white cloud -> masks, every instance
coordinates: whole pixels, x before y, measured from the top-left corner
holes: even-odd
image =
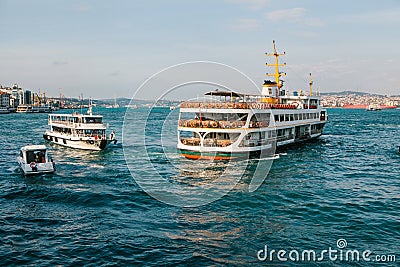
[[[255,19],[237,19],[234,23],[232,27],[233,29],[243,31],[253,31],[257,30],[261,28],[261,26],[257,20]]]
[[[300,21],[303,17],[304,19],[305,15],[306,9],[302,8],[294,8],[290,9],[287,9],[277,10],[266,13],[267,18],[271,21],[286,21],[295,22]]]
[[[68,63],[69,62],[57,60],[53,62],[53,65],[67,65]]]
[[[307,26],[316,27],[321,27],[325,26],[325,24],[321,19],[317,18],[307,18],[305,19],[305,23]]]
[[[324,26],[324,22],[320,19],[318,18],[314,18],[306,16],[306,14],[307,10],[304,8],[299,7],[295,8],[289,9],[284,9],[272,11],[265,14],[268,20],[273,21],[271,22],[276,22],[280,21],[281,22],[300,23],[307,26],[314,27],[320,27]]]
[[[272,0],[227,0],[225,1],[230,2],[236,4],[241,4],[246,5],[250,8],[255,9],[260,9],[268,5],[271,1]]]
[[[317,34],[315,32],[311,31],[297,31],[293,34],[296,36],[298,36],[304,38],[311,38],[316,36]]]
[[[112,72],[107,75],[111,76],[117,76],[121,73],[118,71],[114,71],[116,72]]]

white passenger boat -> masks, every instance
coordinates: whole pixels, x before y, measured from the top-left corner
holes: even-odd
[[[51,128],[45,132],[43,138],[53,143],[72,148],[97,151],[105,149],[110,143],[116,143],[115,134],[113,130],[108,136],[106,132],[108,125],[103,124],[103,116],[99,115],[93,115],[91,103],[90,102],[87,114],[81,114],[77,112],[70,114],[51,114],[48,118],[48,124]]]
[[[17,160],[25,175],[30,175],[47,173],[51,173],[55,171],[55,165],[52,159],[49,158],[46,146],[42,145],[28,145],[21,148],[19,156],[18,155]]]
[[[17,108],[16,112],[19,113],[50,113],[52,112],[52,108],[48,105],[35,106],[29,105],[19,105]]]
[[[379,104],[369,104],[366,109],[368,111],[381,111],[382,109]]]
[[[260,95],[255,95],[226,91],[215,91],[207,93],[205,101],[184,102],[180,103],[180,111],[178,129],[178,141],[177,148],[184,157],[191,159],[201,159],[224,160],[235,158],[261,157],[262,155],[273,156],[277,147],[291,144],[319,137],[322,133],[323,128],[327,121],[327,113],[320,103],[320,97],[312,93],[312,79],[310,73],[310,93],[307,95],[301,91],[290,92],[283,89],[283,81],[279,78],[287,74],[279,72],[279,67],[286,64],[279,64],[278,58],[284,54],[277,53],[274,41],[273,46],[274,53],[266,55],[275,57],[275,64],[266,64],[275,68],[275,73],[266,75],[275,77],[275,81],[265,81]]]
[[[10,113],[9,109],[4,107],[0,107],[0,114],[6,114]]]

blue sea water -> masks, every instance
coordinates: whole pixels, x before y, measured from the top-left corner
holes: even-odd
[[[400,155],[397,150],[400,143],[400,110],[386,110],[379,112],[356,110],[329,109],[329,120],[322,137],[317,140],[286,149],[274,163],[264,183],[254,192],[250,193],[247,187],[251,178],[252,168],[246,170],[242,179],[228,194],[213,202],[199,207],[176,207],[161,202],[148,195],[132,177],[147,177],[147,185],[152,186],[151,174],[154,167],[165,177],[183,184],[204,183],[226,166],[217,162],[200,174],[178,170],[201,163],[180,158],[175,151],[176,132],[173,124],[166,124],[166,130],[171,136],[164,137],[163,148],[156,142],[160,138],[156,131],[148,130],[148,156],[136,149],[135,137],[144,133],[141,129],[133,130],[124,149],[121,144],[101,152],[87,152],[47,144],[57,165],[56,174],[25,178],[15,161],[19,148],[27,143],[38,144],[44,143],[42,135],[47,126],[47,114],[0,114],[0,266],[22,265],[27,266],[121,266],[125,265],[148,266],[288,266],[304,265],[339,266],[347,265],[368,266],[378,263],[362,261],[329,260],[326,256],[322,262],[308,261],[298,262],[273,260],[260,261],[256,255],[267,246],[269,250],[311,250],[338,249],[337,241],[344,238],[348,244],[344,249],[370,250],[373,255],[397,255],[397,265],[400,261]],[[121,140],[125,109],[97,109],[105,119],[116,132],[117,139]],[[150,124],[169,116],[176,116],[167,109],[156,109],[148,120]],[[133,111],[138,122],[145,121],[147,110],[139,109]],[[127,154],[128,165],[134,164],[132,176],[125,159],[124,150]]]

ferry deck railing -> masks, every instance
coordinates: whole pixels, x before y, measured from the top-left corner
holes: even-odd
[[[298,108],[307,109],[316,109],[319,107],[316,105],[310,105],[304,104],[301,106],[294,104],[272,104],[260,102],[180,102],[180,108],[192,108],[215,109],[300,109]]]

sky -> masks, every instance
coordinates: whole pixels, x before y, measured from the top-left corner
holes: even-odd
[[[308,74],[313,73],[314,87],[323,92],[337,92],[347,90],[393,95],[400,94],[400,0],[338,0],[332,1],[310,0],[214,0],[192,1],[185,0],[110,1],[96,0],[90,1],[64,0],[0,0],[0,85],[7,86],[17,83],[21,88],[44,92],[49,96],[58,96],[60,91],[67,97],[89,96],[96,98],[131,97],[142,99],[155,99],[172,86],[175,80],[181,80],[188,72],[175,70],[170,74],[163,77],[171,80],[163,84],[162,79],[143,90],[140,86],[148,79],[168,67],[192,61],[210,61],[225,65],[241,72],[219,76],[218,83],[228,83],[232,90],[241,92],[254,91],[252,87],[240,81],[247,76],[261,88],[266,72],[272,72],[264,64],[272,60],[264,54],[272,51],[272,40],[276,41],[278,51],[287,53],[281,60],[288,65],[280,70],[287,73],[284,86],[289,90],[308,89]],[[185,98],[197,96],[196,87],[192,85],[176,94],[170,94],[171,98]],[[193,69],[189,76],[196,81],[196,72],[201,73],[199,78],[205,79],[214,72],[203,64],[199,70]],[[214,86],[202,84],[202,88]]]

